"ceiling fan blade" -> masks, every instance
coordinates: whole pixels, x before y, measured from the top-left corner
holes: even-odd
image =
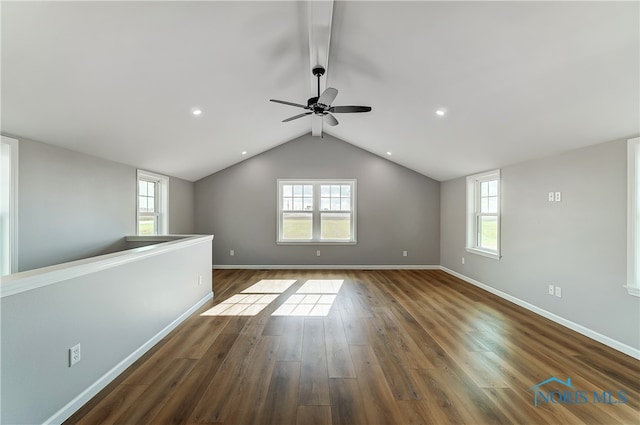
[[[302,108],[306,109],[310,109],[308,106],[296,103],[285,101],[273,99],[270,99],[270,101],[277,103],[293,106]]]
[[[328,87],[322,94],[318,99],[317,103],[319,103],[327,106],[331,104],[336,97],[338,93],[338,90],[334,88]]]
[[[282,122],[287,122],[306,116],[312,114],[312,112],[308,112],[304,113],[294,116],[288,118],[283,120]]]
[[[332,115],[328,113],[326,113],[325,115],[324,113],[325,121],[326,123],[331,126],[335,126],[338,125],[338,120]]]
[[[372,108],[368,106],[335,106],[330,108],[329,107],[329,112],[336,113],[351,113],[368,112],[372,110]]]

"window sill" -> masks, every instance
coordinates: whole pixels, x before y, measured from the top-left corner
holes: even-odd
[[[466,247],[466,251],[470,253],[476,254],[482,256],[490,258],[497,260],[500,260],[501,257],[499,253],[489,252],[491,251],[486,251],[475,248]]]
[[[286,241],[277,241],[276,244],[279,245],[357,245],[357,241],[303,241],[297,242],[299,241],[290,241],[284,240]]]
[[[640,288],[635,286],[631,286],[625,285],[625,287],[627,290],[628,294],[633,296],[640,297]]]

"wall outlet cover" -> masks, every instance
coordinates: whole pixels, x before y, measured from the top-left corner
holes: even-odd
[[[77,344],[69,349],[69,367],[73,366],[81,360],[81,348],[80,344]]]

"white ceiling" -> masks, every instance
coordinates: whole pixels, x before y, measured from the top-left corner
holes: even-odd
[[[371,105],[373,112],[362,114],[335,114],[341,124],[324,128],[324,132],[384,157],[410,168],[440,181],[597,143],[640,134],[640,2],[334,2],[333,21],[326,84],[340,90],[334,105]],[[294,1],[220,2],[2,2],[2,133],[44,142],[189,180],[196,180],[311,131],[310,117],[286,123],[280,121],[303,110],[269,102],[270,97],[304,104],[311,95],[307,3]],[[441,106],[449,111],[443,119],[433,113]],[[194,106],[204,110],[199,118],[190,114]]]

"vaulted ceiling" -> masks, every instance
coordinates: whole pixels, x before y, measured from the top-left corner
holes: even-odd
[[[324,128],[324,132],[440,181],[640,133],[640,11],[638,2],[395,2],[335,1],[325,84],[340,90],[334,105],[371,105],[372,113],[336,115],[341,124]],[[311,131],[311,117],[284,123],[280,120],[304,111],[288,106],[268,102],[271,97],[304,104],[313,94],[310,83],[309,3],[300,1],[212,2],[2,2],[1,132],[40,141],[189,180],[196,180]],[[443,118],[434,114],[440,107],[448,112]],[[202,110],[200,117],[192,114],[194,107]]]

